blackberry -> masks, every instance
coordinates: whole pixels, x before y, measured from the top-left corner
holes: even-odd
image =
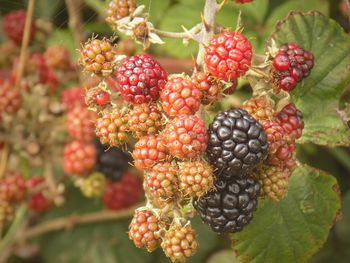
[[[228,181],[221,179],[217,179],[215,186],[217,191],[213,191],[198,199],[194,200],[193,204],[198,213],[203,221],[211,227],[214,232],[221,233],[231,233],[240,231],[253,219],[253,213],[256,209],[261,187],[260,186],[259,182],[250,177],[244,178],[233,178],[234,179]]]
[[[208,132],[209,138],[208,142],[207,153],[210,163],[219,171],[218,175],[220,176],[226,174],[229,178],[233,175],[243,175],[248,173],[262,161],[267,156],[268,146],[267,137],[261,124],[257,121],[245,110],[238,108],[218,113],[211,124],[209,126]]]
[[[113,181],[117,181],[123,176],[130,166],[128,165],[132,160],[129,153],[120,149],[116,147],[110,147],[102,145],[99,141],[96,141],[95,146],[97,153],[97,160],[95,170],[96,170],[102,173],[109,179]]]

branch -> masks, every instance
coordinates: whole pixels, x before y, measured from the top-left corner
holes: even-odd
[[[24,31],[21,48],[19,61],[18,68],[16,74],[16,83],[15,88],[19,90],[21,80],[24,72],[24,69],[27,56],[27,51],[30,37],[32,21],[35,2],[35,0],[29,0],[28,8],[27,8],[25,24]]]
[[[171,38],[178,38],[182,39],[187,38],[193,38],[193,36],[197,34],[201,31],[202,25],[201,23],[194,26],[194,27],[187,31],[183,32],[171,32],[163,31],[153,28],[150,29],[150,31],[162,37]]]
[[[55,231],[62,229],[70,229],[76,225],[83,224],[94,223],[102,221],[114,220],[129,217],[134,214],[134,210],[145,204],[141,203],[132,207],[125,209],[117,211],[113,211],[105,210],[98,212],[89,213],[81,215],[73,215],[56,219],[46,222],[40,224],[33,227],[29,228],[19,237],[21,241],[33,238],[40,235],[50,232]]]
[[[65,0],[68,12],[69,18],[69,27],[73,34],[74,39],[76,47],[79,48],[81,43],[83,42],[83,27],[81,11],[82,5],[81,0]]]

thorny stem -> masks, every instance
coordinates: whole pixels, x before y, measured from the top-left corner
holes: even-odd
[[[194,73],[196,72],[197,68],[198,67],[202,69],[204,65],[204,61],[205,47],[212,38],[214,36],[215,26],[215,22],[216,14],[219,8],[219,5],[218,5],[216,0],[206,0],[204,8],[204,13],[202,19],[202,25],[203,25],[200,33],[199,34],[200,38],[199,39],[200,44],[199,49],[197,56],[196,63],[196,67]],[[205,108],[203,105],[200,107],[199,114],[200,118],[204,120],[205,118]]]
[[[154,28],[150,29],[151,31],[162,37],[171,38],[177,39],[178,38],[182,39],[191,38],[200,32],[202,28],[202,24],[201,23],[194,26],[194,27],[187,31],[183,32],[172,32],[162,31]]]
[[[217,4],[216,0],[206,0],[204,8],[204,11],[202,19],[204,21],[202,22],[203,26],[202,29],[200,33],[200,46],[197,57],[196,62],[198,66],[203,67],[204,61],[205,45],[210,41],[214,34],[215,28],[215,19],[218,8],[218,4]]]
[[[26,14],[25,26],[24,31],[22,43],[21,47],[20,56],[18,67],[16,74],[16,83],[15,88],[19,90],[21,80],[24,72],[26,57],[27,59],[27,53],[30,36],[31,30],[31,26],[33,18],[33,14],[35,2],[35,0],[29,0],[29,2]]]
[[[56,219],[42,223],[33,227],[29,228],[19,237],[22,241],[27,240],[46,233],[63,229],[72,229],[75,225],[84,224],[95,223],[97,222],[111,220],[115,220],[129,217],[133,214],[135,209],[139,207],[144,205],[144,202],[136,205],[129,208],[117,211],[117,212],[113,211],[105,210],[98,212],[88,213],[80,215],[73,215]]]

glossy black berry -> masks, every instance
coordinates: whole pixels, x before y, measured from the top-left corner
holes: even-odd
[[[209,126],[208,132],[209,138],[208,140],[207,155],[211,164],[218,170],[218,177],[226,176],[228,179],[234,175],[244,175],[249,172],[266,157],[268,149],[267,137],[260,123],[253,118],[247,111],[238,108],[236,109],[232,109],[222,112],[220,112]]]
[[[254,211],[256,210],[258,197],[260,193],[260,186],[259,182],[249,177],[239,178],[233,178],[233,179],[229,181],[222,179],[218,179],[215,183],[216,191],[209,192],[204,196],[198,199],[194,200],[193,205],[204,223],[208,224],[214,232],[221,233],[231,233],[240,231],[252,220]]]
[[[95,143],[97,152],[97,160],[95,170],[96,170],[102,173],[109,179],[113,181],[117,181],[123,176],[130,166],[129,164],[132,160],[130,154],[123,150],[116,147],[112,147],[108,148],[109,147],[104,146],[98,141]]]

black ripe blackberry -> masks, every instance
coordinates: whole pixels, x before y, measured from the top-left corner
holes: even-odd
[[[251,171],[255,167],[266,157],[268,149],[268,144],[266,135],[261,124],[257,121],[245,110],[237,108],[218,113],[214,120],[209,126],[208,133],[209,137],[208,141],[207,154],[210,162],[216,169],[217,167],[219,177],[222,175],[230,175],[227,177],[231,177],[234,175],[244,175]]]
[[[109,179],[113,181],[116,181],[120,179],[130,167],[129,163],[132,161],[131,157],[129,153],[120,149],[116,147],[111,147],[109,148],[103,145],[98,141],[96,141],[97,159],[95,170],[96,170],[102,173]]]
[[[217,179],[215,186],[217,191],[213,191],[198,199],[194,200],[193,204],[198,213],[203,221],[211,227],[214,232],[221,233],[232,233],[241,231],[252,219],[254,210],[256,210],[258,197],[260,193],[260,186],[259,182],[249,177],[237,178],[233,177],[233,179],[228,181],[223,179]]]

